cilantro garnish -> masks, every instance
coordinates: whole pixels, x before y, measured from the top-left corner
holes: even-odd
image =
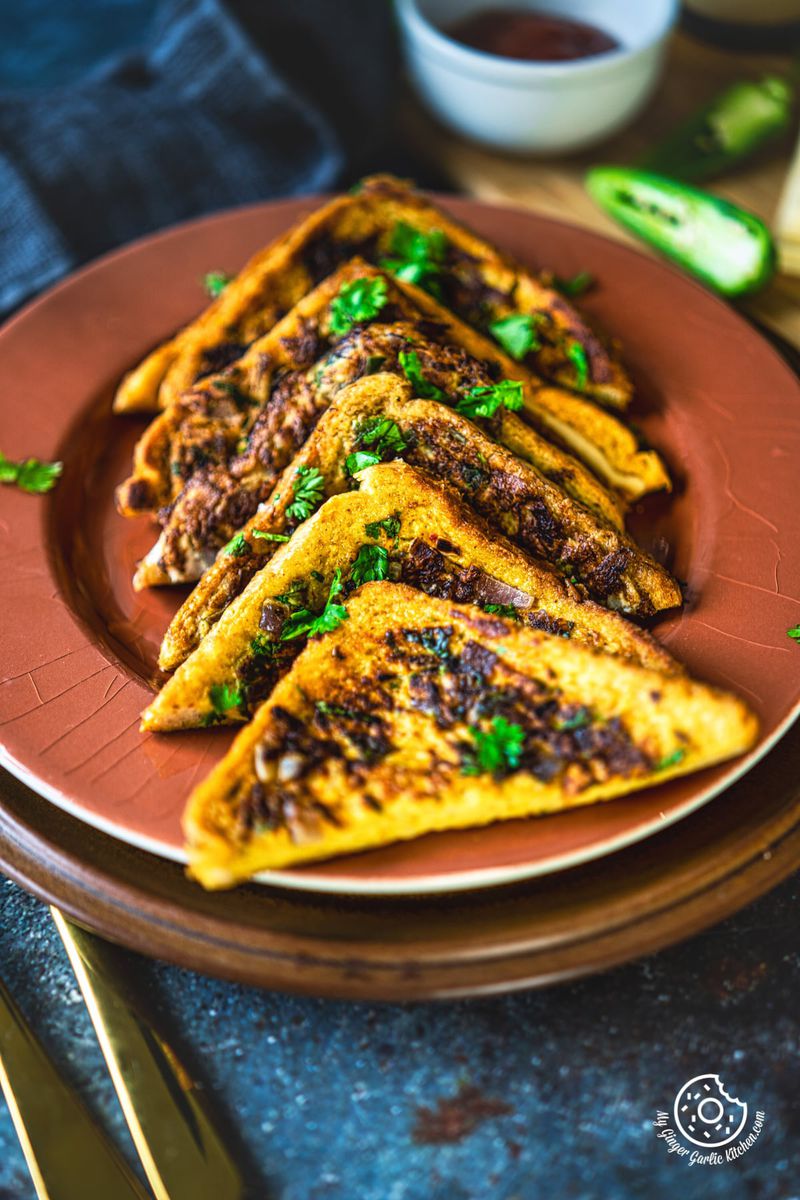
[[[305,607],[305,596],[307,584],[301,579],[295,579],[291,584],[288,592],[276,595],[273,599],[277,602],[285,605],[292,610],[296,610]]]
[[[671,753],[660,760],[654,767],[654,771],[664,771],[680,763],[684,758],[686,754],[686,750],[682,748],[677,748]]]
[[[243,697],[241,690],[238,685],[216,684],[210,688],[209,695],[214,713],[219,717],[224,717],[229,711],[239,707],[242,703]]]
[[[203,282],[204,289],[210,298],[216,299],[224,290],[233,277],[222,271],[217,270],[208,272],[204,277]]]
[[[336,336],[343,336],[357,323],[370,320],[377,316],[387,302],[387,281],[381,276],[373,278],[358,278],[342,287],[330,305],[330,331]]]
[[[250,645],[251,651],[256,657],[277,657],[281,652],[279,644],[271,640],[266,634],[259,632],[251,641]]]
[[[518,768],[526,734],[520,725],[508,722],[504,717],[493,717],[489,731],[484,731],[472,726],[468,729],[475,744],[463,761],[462,774],[474,775],[489,772],[498,777]]]
[[[585,707],[581,706],[570,716],[560,719],[557,718],[553,725],[557,732],[568,732],[584,728],[590,724],[591,718],[591,712]]]
[[[386,549],[377,544],[364,544],[360,548],[351,570],[350,579],[353,585],[357,587],[366,582],[383,580],[387,578],[389,558]]]
[[[375,465],[401,453],[408,446],[403,434],[395,422],[388,418],[376,417],[368,420],[361,426],[356,435],[356,443],[359,449],[347,455],[345,462],[345,470],[351,477],[370,465]]]
[[[440,401],[447,401],[446,393],[435,385],[426,380],[422,372],[419,356],[416,351],[400,351],[398,358],[399,363],[406,377],[414,386],[416,395],[422,398]]]
[[[531,350],[539,349],[541,344],[536,334],[535,326],[537,317],[533,314],[512,313],[491,323],[489,329],[495,339],[515,361],[522,361]]]
[[[251,548],[243,533],[239,532],[224,546],[224,552],[233,557],[239,557],[248,553]]]
[[[295,479],[293,483],[293,501],[287,506],[286,513],[288,518],[301,522],[307,519],[321,504],[323,497],[324,479],[320,471],[316,467],[299,466],[295,474]]]
[[[396,515],[373,522],[365,523],[365,533],[370,537],[376,539],[380,537],[381,530],[383,530],[388,538],[394,540],[395,549],[398,545],[401,523],[400,518]]]
[[[589,271],[581,271],[572,277],[566,278],[555,276],[554,281],[555,288],[562,294],[568,297],[576,297],[581,295],[591,288],[595,282],[594,277]]]
[[[513,604],[503,604],[487,603],[482,605],[484,611],[491,614],[496,614],[503,617],[514,620],[519,622],[521,619],[519,611]]]
[[[251,536],[257,539],[275,542],[279,542],[284,543],[289,541],[291,535],[278,533],[269,531],[251,530]]]
[[[40,494],[48,492],[54,487],[63,469],[62,462],[43,462],[35,458],[30,458],[21,462],[13,462],[0,453],[0,483],[16,484],[20,489],[33,494]]]
[[[280,641],[287,641],[307,634],[309,638],[334,630],[348,617],[347,609],[342,605],[334,602],[333,598],[342,591],[341,570],[337,568],[334,573],[327,601],[322,612],[316,615],[307,608],[301,608],[290,615],[284,623],[280,636]]]
[[[401,220],[394,225],[389,245],[389,255],[381,260],[381,265],[392,272],[398,279],[421,287],[437,298],[441,298],[441,288],[438,279],[446,253],[447,241],[443,232],[435,229],[426,233]]]
[[[519,410],[523,404],[523,385],[520,381],[503,380],[495,385],[472,388],[468,394],[460,399],[456,407],[456,411],[473,419],[477,417],[492,418],[501,406],[513,411]]]
[[[567,348],[567,356],[575,368],[575,387],[579,390],[583,391],[586,387],[589,379],[589,365],[587,355],[583,346],[578,341],[572,341]]]
[[[787,636],[795,641],[800,642],[800,624],[787,630]]]

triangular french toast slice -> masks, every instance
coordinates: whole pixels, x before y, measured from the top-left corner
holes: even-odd
[[[202,478],[214,467],[229,464],[233,473],[247,469],[252,429],[258,420],[261,459],[275,457],[263,443],[268,433],[279,452],[290,434],[296,446],[330,399],[323,365],[343,347],[352,377],[379,356],[368,348],[376,323],[414,322],[427,343],[455,347],[484,366],[490,378],[522,382],[522,415],[535,431],[536,466],[557,474],[579,500],[606,512],[618,505],[617,495],[628,501],[671,484],[658,453],[641,447],[631,429],[607,410],[563,388],[543,385],[492,341],[458,319],[424,291],[354,258],[317,286],[225,371],[204,377],[152,422],[135,447],[132,475],[117,492],[118,509],[127,517],[159,509],[175,500],[196,473]],[[343,332],[334,316],[338,297],[349,293],[362,280],[369,303],[362,305],[353,333]],[[399,369],[396,358],[383,369]],[[361,353],[362,364],[352,361]]]
[[[122,381],[115,400],[116,411],[155,411],[174,402],[200,378],[234,361],[329,273],[356,253],[378,264],[386,261],[407,278],[420,280],[441,295],[445,303],[471,325],[488,330],[499,320],[518,313],[535,321],[536,330],[521,354],[542,376],[581,390],[610,405],[625,408],[631,396],[631,384],[614,351],[600,340],[577,310],[544,278],[516,263],[400,181],[385,175],[366,180],[357,193],[338,197],[314,211],[269,246],[257,253],[204,312],[173,338],[156,349]]]
[[[277,484],[271,496],[230,545],[222,551],[171,623],[160,659],[163,669],[172,669],[191,650],[275,548],[269,538],[286,536],[325,498],[353,487],[359,464],[399,457],[451,485],[496,530],[533,556],[551,563],[603,605],[643,617],[681,604],[681,591],[664,567],[654,561],[624,533],[583,508],[532,467],[495,442],[465,417],[437,402],[413,399],[411,385],[395,376],[372,375],[342,390]],[[298,512],[298,494],[307,490],[309,471],[317,482],[312,509]],[[151,553],[154,572],[162,569],[164,551],[158,543]]]
[[[447,487],[400,461],[369,467],[359,475],[359,489],[331,498],[282,545],[167,683],[143,715],[143,729],[161,731],[200,726],[213,721],[246,721],[290,664],[305,636],[315,636],[320,613],[335,613],[353,589],[368,580],[402,580],[428,593],[489,606],[522,622],[667,672],[680,669],[658,643],[624,618],[580,597],[573,585],[551,569],[530,559],[476,517]]]
[[[184,819],[191,874],[207,888],[226,888],[264,871],[350,853],[440,831],[553,812],[610,799],[706,767],[749,750],[757,736],[757,720],[738,697],[679,675],[667,675],[451,601],[434,599],[401,584],[367,583],[347,600],[347,618],[334,630],[309,643],[220,763],[190,796]]]

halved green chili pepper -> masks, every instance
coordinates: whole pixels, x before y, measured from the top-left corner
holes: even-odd
[[[738,296],[755,290],[767,282],[774,270],[774,248],[769,230],[758,217],[718,197],[660,175],[631,168],[597,167],[588,172],[586,183],[592,198],[614,218],[717,291],[727,296]]]
[[[673,131],[667,138],[644,158],[640,164],[644,169],[690,181],[701,181],[723,173],[747,157],[766,141],[787,129],[791,121],[794,91],[788,79],[775,75],[767,75],[759,81],[742,81],[729,87]]]

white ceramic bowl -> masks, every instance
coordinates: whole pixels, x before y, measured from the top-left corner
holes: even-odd
[[[658,79],[666,41],[677,17],[679,0],[518,0],[395,0],[410,75],[421,97],[436,117],[456,132],[483,143],[517,153],[549,153],[573,151],[598,142],[628,123],[647,101]],[[443,30],[472,13],[495,7],[523,7],[585,21],[611,34],[621,47],[597,56],[565,62],[532,62],[508,59],[467,48],[447,36]]]

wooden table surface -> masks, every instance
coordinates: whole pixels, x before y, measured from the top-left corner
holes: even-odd
[[[759,76],[763,70],[780,71],[788,67],[789,57],[738,54],[713,48],[680,32],[673,37],[662,81],[641,117],[621,135],[578,155],[543,159],[513,157],[475,146],[442,129],[414,101],[408,104],[404,118],[405,135],[417,151],[430,158],[462,191],[484,201],[511,204],[584,225],[610,236],[645,247],[604,214],[591,199],[582,184],[586,167],[599,162],[631,164],[670,128],[734,80]],[[772,221],[796,141],[794,133],[767,148],[737,171],[709,185],[710,189]],[[751,315],[800,347],[800,278],[779,275],[765,291],[745,303]],[[544,247],[540,259],[547,265]]]

